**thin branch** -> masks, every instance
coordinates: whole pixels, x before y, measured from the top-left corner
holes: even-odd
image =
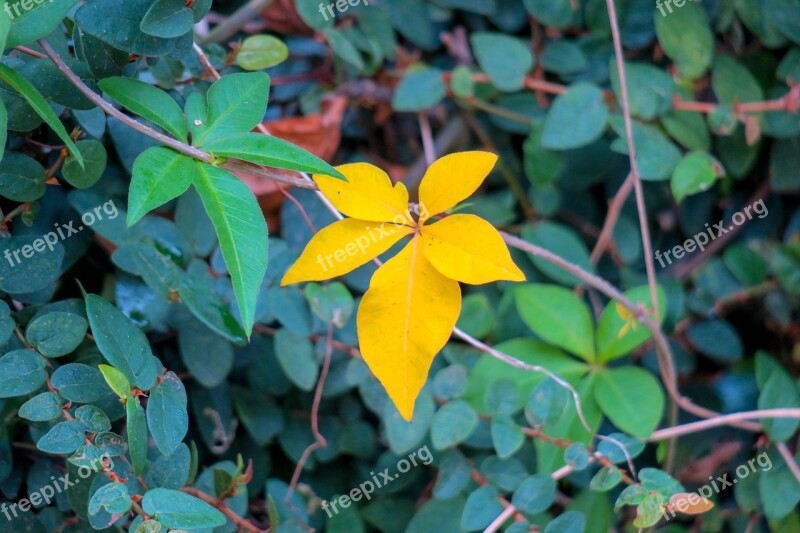
[[[204,37],[200,40],[205,43],[219,43],[226,40],[235,34],[252,19],[270,5],[273,0],[250,0],[250,1],[220,23]]]
[[[195,159],[209,164],[213,161],[211,155],[201,150],[159,132],[137,121],[121,112],[86,85],[69,67],[46,41],[42,39],[38,43],[56,66],[74,86],[90,100],[107,114],[122,122],[131,128],[163,144]],[[229,161],[217,166],[231,171],[249,174],[256,177],[266,178],[304,188],[313,188],[307,179],[297,177],[275,170],[255,166],[247,163],[235,161]]]
[[[326,339],[326,345],[325,356],[322,369],[318,381],[312,405],[311,414],[311,430],[314,437],[315,441],[305,449],[298,461],[290,482],[285,499],[288,503],[294,492],[303,468],[308,459],[314,450],[327,447],[327,442],[323,435],[319,432],[319,409],[321,402],[322,394],[330,367],[333,343],[333,325],[329,323]]]
[[[791,471],[798,483],[800,483],[800,469],[797,464],[795,460],[787,446],[784,442],[775,443],[776,447],[790,471]]]
[[[484,531],[484,533],[494,533],[500,530],[504,523],[513,516],[516,511],[514,504],[509,504],[492,522]]]
[[[630,172],[622,185],[609,204],[608,212],[601,231],[594,248],[591,253],[590,262],[596,264],[604,251],[613,246],[613,232],[620,215],[623,206],[629,195],[634,183],[634,176]]]
[[[664,440],[680,436],[694,433],[716,427],[728,425],[739,427],[743,421],[755,419],[788,418],[800,418],[800,408],[777,408],[752,411],[739,412],[717,416],[703,420],[654,431],[649,438],[643,439],[652,442]],[[761,428],[760,423],[757,427]]]
[[[201,500],[213,506],[234,523],[238,530],[244,530],[253,533],[268,533],[270,530],[262,530],[246,519],[240,516],[222,501],[217,498],[213,497],[194,487],[187,486],[180,489],[180,490]]]

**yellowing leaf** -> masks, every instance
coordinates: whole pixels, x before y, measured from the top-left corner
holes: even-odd
[[[471,214],[458,214],[449,216],[430,225],[423,226],[421,232],[423,253],[439,272],[452,279],[466,283],[479,284],[501,280],[524,281],[526,277],[514,263],[506,246],[497,230],[483,219]]]
[[[424,207],[423,216],[419,218],[421,223],[433,216],[448,210],[474,193],[491,171],[497,160],[497,155],[488,152],[476,151],[468,151],[447,155],[437,160],[429,167],[420,184],[419,191],[420,204]]]
[[[458,283],[444,276],[431,265],[421,251],[421,240],[415,237],[403,250],[385,264],[375,273],[359,307],[357,321],[361,351],[365,362],[384,387],[400,413],[407,420],[411,419],[418,394],[425,382],[434,356],[444,347],[456,323],[461,308],[461,295]]]
[[[343,275],[364,264],[386,251],[403,237],[413,232],[413,228],[385,222],[378,223],[355,219],[343,219],[335,222],[319,231],[306,246],[300,257],[290,268],[283,277],[281,284],[284,285],[306,281],[316,281],[328,279]]]
[[[383,170],[366,163],[354,163],[335,167],[347,178],[347,182],[332,177],[316,174],[312,177],[322,192],[340,212],[349,217],[368,221],[393,222],[400,224],[414,225],[408,213],[408,191],[402,183],[398,183],[393,187],[390,178]]]
[[[669,504],[672,510],[691,515],[701,514],[706,512],[713,508],[714,504],[709,500],[695,493],[677,493],[670,497]]]

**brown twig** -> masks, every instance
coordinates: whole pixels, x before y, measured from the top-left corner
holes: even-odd
[[[212,163],[211,155],[199,149],[156,131],[124,114],[89,88],[69,67],[46,41],[42,39],[38,42],[49,58],[73,85],[91,101],[107,114],[122,122],[131,128],[179,152],[205,163]],[[258,177],[266,178],[303,188],[314,188],[313,183],[302,177],[297,177],[278,170],[261,167],[238,161],[229,161],[217,166],[235,172],[245,173]]]
[[[240,516],[234,511],[223,501],[217,498],[211,496],[196,488],[187,486],[180,489],[180,490],[205,502],[213,506],[234,523],[238,530],[244,530],[253,533],[268,533],[270,529],[262,530],[248,520]]]
[[[325,357],[317,385],[312,405],[311,414],[311,430],[314,437],[315,441],[306,448],[299,459],[289,484],[285,500],[288,503],[297,485],[301,472],[311,453],[317,449],[327,447],[327,442],[323,435],[319,432],[319,409],[321,402],[322,394],[329,370],[331,361],[333,341],[333,325],[329,324],[327,332]]]
[[[591,264],[596,264],[599,259],[606,250],[613,247],[613,232],[620,215],[623,206],[629,195],[634,183],[633,173],[629,173],[625,180],[609,204],[608,212],[599,236],[591,253],[590,260]]]

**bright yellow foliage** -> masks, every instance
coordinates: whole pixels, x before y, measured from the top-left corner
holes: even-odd
[[[404,418],[410,421],[418,393],[425,383],[433,358],[445,345],[459,316],[461,304],[461,295],[459,283],[439,273],[423,255],[419,238],[415,237],[405,248],[376,272],[360,304],[357,319],[360,347],[365,361],[382,384]]]
[[[354,163],[337,167],[340,172],[348,178],[349,182],[323,175],[313,175],[314,180],[322,192],[341,213],[349,217],[368,221],[404,223],[413,226],[413,221],[408,213],[408,192],[404,184],[398,183],[393,187],[389,176],[382,170],[370,164]]]
[[[281,285],[332,278],[346,273],[380,255],[405,236],[412,235],[411,240],[398,254],[380,267],[374,275],[358,309],[357,327],[361,352],[366,363],[384,387],[405,420],[411,420],[416,399],[426,380],[433,359],[448,341],[461,310],[461,292],[458,282],[478,284],[501,280],[524,281],[524,275],[513,262],[500,234],[487,222],[475,215],[457,214],[426,224],[431,217],[445,212],[474,193],[489,173],[498,158],[494,154],[476,151],[453,154],[441,158],[428,169],[420,184],[419,223],[410,214],[407,189],[400,182],[394,186],[383,171],[364,162],[336,167],[347,178],[347,182],[324,176],[313,176],[321,191],[339,211],[351,218],[331,224],[313,236],[300,257],[284,276]]]

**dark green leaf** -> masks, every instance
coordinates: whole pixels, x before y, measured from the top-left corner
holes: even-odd
[[[154,517],[165,527],[177,529],[192,529],[215,528],[223,525],[226,520],[224,515],[215,508],[199,499],[179,491],[159,488],[146,491],[141,503],[145,512]]]
[[[24,349],[20,349],[9,352],[0,358],[0,398],[6,398],[25,395],[35,391],[45,384],[47,376],[45,369],[45,359],[32,350]]]
[[[151,391],[147,405],[147,424],[156,446],[163,455],[167,456],[172,454],[182,442],[188,430],[189,425],[186,394],[183,384],[173,372],[168,372]]]

